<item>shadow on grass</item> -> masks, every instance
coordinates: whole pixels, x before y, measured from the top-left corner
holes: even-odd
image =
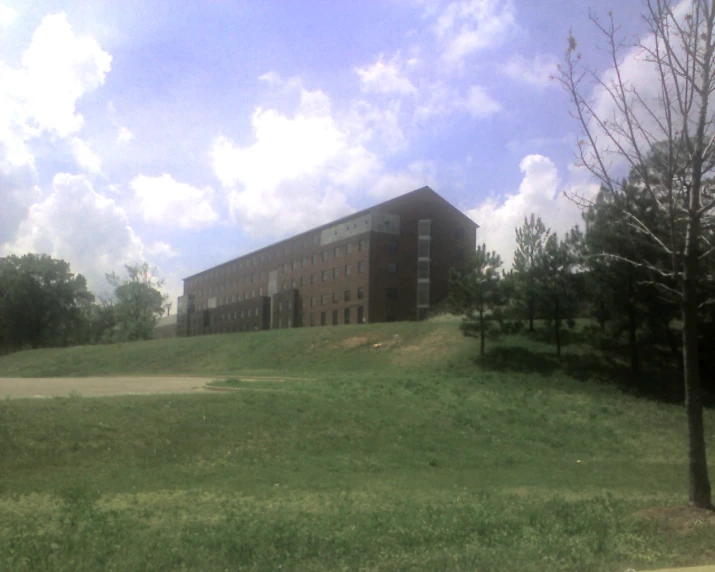
[[[621,362],[594,353],[566,354],[560,357],[522,347],[507,346],[493,348],[483,356],[477,356],[471,360],[474,364],[485,370],[494,372],[536,374],[547,376],[560,372],[578,381],[615,386],[625,393],[666,403],[682,404],[684,399],[683,384],[679,370],[666,363],[651,362],[639,377],[635,377],[628,366]],[[706,393],[703,397],[704,406],[715,407],[715,395]]]

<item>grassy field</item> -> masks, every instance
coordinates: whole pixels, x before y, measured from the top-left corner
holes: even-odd
[[[687,501],[686,434],[682,407],[629,395],[606,383],[614,372],[592,350],[576,343],[567,344],[563,361],[554,360],[552,347],[525,337],[506,337],[489,345],[490,354],[475,360],[475,342],[461,337],[454,323],[435,322],[310,329],[158,341],[125,345],[26,352],[0,358],[0,377],[167,373],[213,375],[223,391],[204,394],[90,399],[79,396],[41,400],[3,400],[0,406],[0,570],[94,571],[99,570],[436,570],[611,571],[715,563],[715,517],[678,508]],[[706,412],[709,451],[715,450],[715,414]],[[258,374],[276,379],[249,381]]]

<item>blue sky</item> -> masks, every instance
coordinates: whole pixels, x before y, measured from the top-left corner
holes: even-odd
[[[74,270],[86,274],[96,293],[108,290],[102,275],[129,262],[146,260],[159,267],[172,299],[180,293],[182,277],[276,240],[427,184],[481,224],[480,237],[510,262],[514,227],[533,210],[559,232],[580,221],[578,210],[561,196],[564,190],[594,188],[591,180],[572,167],[578,127],[569,115],[567,95],[549,77],[564,52],[570,27],[594,65],[605,72],[609,62],[595,48],[598,34],[588,20],[588,2],[558,0],[492,0],[345,2],[144,1],[140,3],[0,0],[0,253],[44,252],[69,260]],[[626,38],[640,33],[640,0],[628,0],[611,6]],[[599,1],[598,13],[605,16],[611,5]]]

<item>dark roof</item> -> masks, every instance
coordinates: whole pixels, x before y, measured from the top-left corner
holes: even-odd
[[[335,225],[365,214],[388,207],[395,203],[403,201],[412,196],[424,194],[431,194],[442,201],[454,210],[458,214],[462,216],[468,224],[474,225],[475,229],[480,226],[428,186],[425,186],[401,195],[359,211],[351,213],[345,216],[340,218],[302,232],[239,256],[186,277],[185,280],[233,263],[239,260],[249,257],[293,240],[302,236],[309,235]]]

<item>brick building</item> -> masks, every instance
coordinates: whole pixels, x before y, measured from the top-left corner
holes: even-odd
[[[178,300],[177,334],[181,336],[312,326],[422,319],[430,308],[447,298],[449,269],[462,266],[476,247],[476,230],[479,226],[427,186],[321,226],[219,265],[184,279],[184,293]]]

